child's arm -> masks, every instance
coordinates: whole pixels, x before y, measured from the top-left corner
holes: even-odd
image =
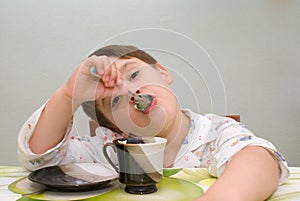
[[[83,102],[94,100],[112,91],[114,86],[120,82],[120,74],[114,63],[110,63],[108,57],[104,56],[96,57],[98,56],[92,56],[81,63],[70,77],[64,86],[60,88],[51,96],[42,112],[34,131],[30,139],[29,144],[31,151],[37,154],[43,153],[58,144],[63,138],[74,113]],[[96,68],[96,73],[102,77],[101,80],[90,72],[91,68],[95,66]]]
[[[73,112],[72,111],[72,98],[67,96],[64,92],[62,88],[59,88],[52,96],[48,101],[43,111],[42,112],[38,122],[32,135],[29,142],[29,146],[32,152],[39,154],[43,153],[58,144],[63,138],[66,132],[69,123],[72,119]]]
[[[273,157],[265,148],[252,146],[243,149],[237,154],[232,159],[227,166],[225,170],[214,185],[210,187],[206,193],[195,201],[217,201],[222,200],[227,201],[262,201],[268,198],[276,189],[278,185],[279,176],[280,172],[277,161]]]

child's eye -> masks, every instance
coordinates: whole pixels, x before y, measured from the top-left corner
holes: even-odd
[[[113,98],[112,103],[112,107],[119,103],[120,99],[120,96],[117,96]]]
[[[138,75],[140,71],[135,71],[135,72],[131,74],[130,79],[131,80],[132,80]]]

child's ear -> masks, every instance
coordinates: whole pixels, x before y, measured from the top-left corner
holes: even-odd
[[[158,70],[162,76],[167,82],[169,84],[171,84],[173,81],[173,77],[169,72],[166,67],[165,67],[161,64],[160,63],[156,63],[156,66]]]

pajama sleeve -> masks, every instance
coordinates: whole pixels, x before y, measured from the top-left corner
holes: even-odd
[[[56,146],[48,150],[41,154],[36,154],[31,151],[29,145],[29,141],[32,134],[35,128],[40,116],[45,106],[45,104],[34,112],[23,125],[20,131],[18,139],[18,153],[19,161],[23,166],[29,170],[34,170],[50,166],[67,164],[74,163],[96,163],[109,164],[103,156],[102,150],[104,143],[109,142],[114,139],[115,135],[108,129],[100,127],[97,130],[97,135],[93,137],[89,136],[76,136],[70,135],[72,128],[72,120],[70,122],[64,137]],[[110,156],[114,157],[111,150]]]
[[[67,147],[66,140],[67,134],[71,131],[72,123],[71,121],[68,127],[67,132],[63,140],[54,147],[41,154],[36,154],[31,151],[29,145],[29,140],[33,133],[40,116],[46,104],[44,104],[30,116],[21,128],[18,138],[18,155],[19,161],[23,166],[29,170],[33,170],[48,166],[56,165],[61,163],[63,159],[64,154],[66,153]]]
[[[289,175],[289,171],[287,163],[285,159],[272,143],[267,140],[260,138],[256,136],[249,130],[239,123],[232,119],[228,118],[213,117],[212,119],[214,129],[218,136],[217,140],[213,143],[212,147],[214,147],[212,153],[213,159],[212,163],[209,168],[211,173],[212,174],[219,177],[225,169],[227,162],[229,162],[234,155],[244,148],[248,146],[258,146],[262,147],[266,149],[270,152],[277,162],[279,166],[281,171],[279,179],[279,184],[283,183],[287,179]],[[216,119],[214,123],[214,118]]]

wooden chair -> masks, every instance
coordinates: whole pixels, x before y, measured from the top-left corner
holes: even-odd
[[[92,137],[96,136],[96,131],[95,133],[96,130],[99,126],[97,122],[92,119],[90,119],[89,122],[90,136]]]
[[[233,115],[229,114],[231,115],[225,115],[225,116],[233,119],[238,122],[240,122],[240,115],[232,114]]]

